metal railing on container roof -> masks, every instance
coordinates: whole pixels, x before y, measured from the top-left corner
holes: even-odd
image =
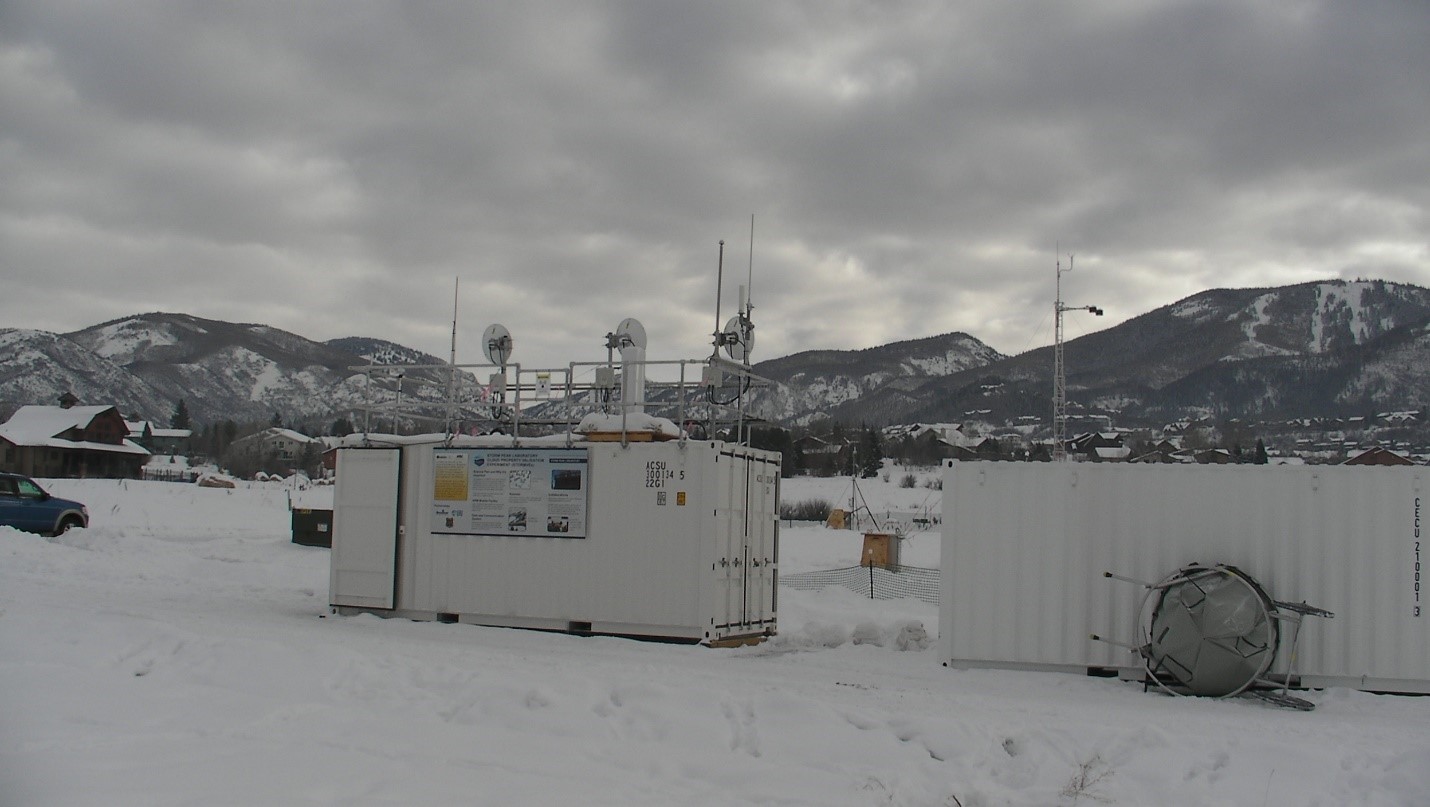
[[[524,368],[519,364],[409,364],[371,363],[347,368],[366,377],[368,399],[353,409],[364,414],[363,433],[372,433],[373,417],[391,422],[395,434],[401,421],[440,423],[447,442],[467,432],[464,423],[476,424],[487,433],[508,435],[515,446],[526,437],[565,432],[569,443],[582,419],[592,413],[620,414],[622,439],[640,430],[631,429],[627,419],[634,409],[672,420],[680,430],[679,440],[691,439],[694,426],[712,438],[724,429],[729,441],[748,445],[750,424],[758,420],[749,416],[745,407],[749,391],[776,383],[753,373],[744,365],[715,357],[701,359],[651,360],[623,364],[610,362],[572,362],[563,368]],[[624,393],[621,366],[649,369],[674,368],[676,377],[667,381],[644,379],[645,393],[634,407],[622,402],[616,392]],[[438,381],[415,371],[455,373],[439,396],[420,396],[417,389],[438,387]],[[491,371],[485,385],[473,371]],[[404,397],[404,382],[419,385]],[[391,394],[383,400],[374,402],[372,394]],[[550,397],[560,389],[560,399]]]

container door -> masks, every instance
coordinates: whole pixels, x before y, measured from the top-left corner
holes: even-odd
[[[777,550],[777,489],[779,478],[779,464],[752,457],[745,460],[745,515],[744,540],[746,557],[744,581],[744,606],[743,621],[750,629],[759,630],[774,623]]]
[[[338,453],[337,480],[335,485],[332,548],[330,559],[330,605],[391,609],[394,602],[400,480],[400,448],[343,448]]]
[[[715,457],[714,474],[714,531],[719,544],[717,576],[718,603],[716,613],[716,635],[721,637],[739,632],[744,606],[744,571],[745,567],[743,495],[744,485],[742,462],[729,451],[719,451]]]
[[[777,521],[772,514],[777,502],[778,466],[740,453],[724,451],[717,456],[717,490],[716,533],[721,542],[719,576],[721,603],[720,635],[742,635],[761,632],[774,623],[777,546],[775,533]]]

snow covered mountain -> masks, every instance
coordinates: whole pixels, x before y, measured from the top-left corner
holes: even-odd
[[[1430,288],[1379,281],[1323,281],[1270,289],[1221,289],[1204,292],[1065,345],[1069,400],[1090,409],[1116,413],[1123,422],[1198,416],[1257,418],[1358,415],[1380,411],[1417,409],[1430,405]],[[1049,414],[1054,352],[1047,346],[973,370],[934,379],[916,391],[900,418],[921,420],[954,417],[971,410],[987,410],[1005,417]]]
[[[444,360],[421,351],[379,338],[351,336],[326,341],[327,346],[362,358],[375,364],[394,364],[413,365],[446,364]]]
[[[173,401],[166,402],[161,393],[125,368],[63,336],[43,331],[19,329],[0,329],[0,411],[5,416],[21,405],[32,404],[55,405],[62,394],[69,390],[86,403],[102,402],[116,404],[124,414],[140,413],[149,418],[167,417],[173,408]]]
[[[1271,289],[1219,289],[1205,292],[1066,344],[1069,400],[1090,410],[1115,413],[1120,424],[1154,423],[1191,416],[1258,418],[1351,415],[1430,408],[1430,288],[1378,281],[1327,281]],[[0,330],[0,417],[22,404],[51,403],[68,390],[87,402],[115,402],[124,412],[166,423],[178,399],[184,398],[195,422],[266,420],[276,412],[289,422],[323,422],[353,409],[394,384],[394,379],[370,379],[348,368],[367,363],[439,365],[443,360],[381,339],[351,337],[320,343],[264,325],[226,323],[184,315],[154,313],[125,318],[64,335],[28,330]],[[953,333],[855,351],[809,351],[758,363],[754,372],[779,383],[753,396],[751,412],[790,425],[827,415],[852,424],[963,420],[971,411],[990,421],[1049,414],[1053,363],[1051,346],[1007,358],[968,334]],[[407,373],[402,400],[436,398],[446,390],[441,369]]]
[[[826,415],[878,423],[897,422],[897,413],[916,397],[917,391],[930,380],[989,365],[1006,357],[965,333],[952,333],[916,340],[904,341],[858,351],[815,350],[758,363],[752,368],[757,375],[779,382],[777,386],[760,390],[753,396],[752,411],[768,420],[797,424]]]
[[[363,362],[359,357],[266,325],[220,322],[182,314],[152,313],[107,322],[63,336],[67,340],[120,367],[153,392],[153,402],[139,408],[140,415],[165,421],[180,397],[184,399],[193,419],[199,423],[225,419],[260,420],[279,412],[285,419],[321,418],[352,407],[362,400],[362,378],[347,369]]]
[[[123,412],[166,424],[178,400],[184,399],[193,421],[200,424],[230,419],[241,422],[267,420],[277,412],[285,422],[325,423],[335,416],[350,416],[356,407],[393,396],[396,384],[393,378],[371,378],[350,368],[370,363],[443,365],[441,359],[381,339],[350,337],[323,344],[267,325],[230,323],[174,313],[150,313],[115,320],[63,335],[38,331],[0,330],[0,409],[10,410],[27,403],[51,404],[68,390],[85,402],[115,403]],[[409,371],[402,381],[404,400],[436,400],[446,392],[446,374],[437,369]]]
[[[154,313],[119,319],[65,335],[34,331],[0,331],[0,343],[6,346],[0,365],[0,406],[9,409],[28,403],[53,403],[67,390],[86,402],[113,402],[126,414],[166,423],[178,399],[184,399],[195,423],[223,420],[264,420],[277,411],[287,419],[323,417],[350,407],[362,399],[361,380],[346,368],[363,362],[362,358],[265,325],[227,323],[178,314]]]

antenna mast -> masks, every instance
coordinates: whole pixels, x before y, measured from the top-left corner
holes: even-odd
[[[1061,263],[1059,255],[1055,263],[1056,276],[1055,321],[1053,413],[1053,433],[1052,460],[1062,462],[1067,460],[1066,443],[1066,388],[1063,331],[1063,318],[1064,310],[1061,295]],[[1069,271],[1071,271],[1071,255]]]
[[[1095,306],[1068,306],[1063,303],[1061,295],[1061,274],[1072,271],[1074,256],[1069,254],[1069,267],[1065,271],[1061,266],[1060,255],[1055,262],[1056,280],[1054,364],[1053,419],[1053,436],[1052,459],[1057,462],[1067,462],[1067,411],[1063,316],[1066,311],[1085,310],[1102,317],[1103,310]]]
[[[456,396],[456,352],[457,336],[459,277],[454,279],[454,298],[448,380],[447,401],[447,415],[445,428],[446,440],[449,446],[453,436],[453,430],[457,403]]]
[[[723,254],[725,242],[722,238],[719,242],[719,252],[717,260],[717,292],[714,343],[714,349],[712,353],[712,357],[718,356],[719,350],[724,343],[724,333],[721,328],[721,299],[723,280]]]
[[[753,296],[753,249],[755,217],[752,212],[751,218],[749,252],[748,273],[747,282],[747,293],[745,309],[742,313],[745,315],[745,319],[749,320],[751,312],[753,308],[752,300]]]

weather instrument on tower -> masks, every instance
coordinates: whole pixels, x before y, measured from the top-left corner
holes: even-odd
[[[1061,277],[1064,273],[1073,271],[1073,256],[1070,254],[1067,270],[1062,269],[1060,257],[1056,261],[1055,336],[1054,355],[1053,430],[1052,458],[1055,461],[1067,461],[1067,409],[1066,374],[1064,352],[1064,331],[1063,324],[1065,312],[1085,310],[1097,316],[1103,316],[1104,311],[1096,306],[1069,306],[1062,301],[1061,290]]]
[[[608,340],[611,346],[620,351],[622,364],[621,376],[622,404],[624,410],[628,412],[643,411],[645,392],[645,361],[647,342],[647,335],[643,324],[635,318],[627,318],[622,320]]]

